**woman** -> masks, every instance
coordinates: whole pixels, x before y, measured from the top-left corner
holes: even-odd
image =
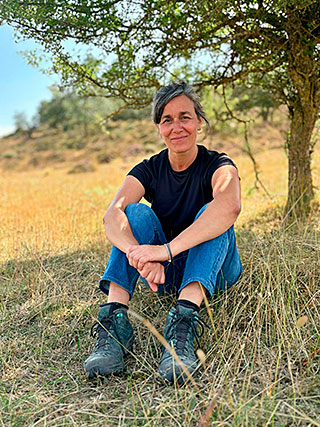
[[[233,225],[240,212],[240,185],[237,169],[232,161],[225,154],[207,150],[204,146],[195,144],[204,121],[208,125],[207,119],[197,96],[192,88],[183,82],[162,87],[154,96],[153,119],[168,149],[135,166],[128,174],[122,186],[104,216],[104,222],[107,238],[114,245],[103,277],[100,282],[100,289],[108,295],[108,302],[99,308],[96,347],[85,363],[85,369],[89,376],[107,375],[125,370],[123,357],[132,348],[133,330],[127,315],[128,304],[133,295],[137,279],[140,275],[155,293],[175,292],[178,296],[177,303],[170,309],[165,328],[164,335],[192,375],[195,371],[198,363],[194,350],[194,341],[197,337],[198,313],[205,293],[211,295],[234,284],[241,274],[242,268],[236,245]],[[158,372],[166,380],[183,382],[185,376],[168,351],[164,349]],[[143,197],[151,203],[151,208],[139,202]]]

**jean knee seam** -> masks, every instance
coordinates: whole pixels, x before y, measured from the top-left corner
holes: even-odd
[[[221,269],[221,268],[218,271],[217,271],[216,267],[218,263],[220,263],[222,268],[223,263],[220,262],[222,261],[222,256],[220,251],[219,257],[216,257],[213,265],[212,268],[209,278],[210,281],[212,281],[211,278],[213,275],[215,271],[217,276],[218,276],[218,274]],[[229,247],[229,240],[225,234],[226,245]],[[226,255],[225,256],[226,258]]]

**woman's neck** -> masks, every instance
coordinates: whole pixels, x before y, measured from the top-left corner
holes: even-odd
[[[199,146],[195,145],[194,149],[191,150],[187,152],[179,153],[173,152],[169,150],[168,155],[169,161],[171,166],[173,170],[178,172],[186,170],[194,161],[196,159],[198,152],[198,147]]]

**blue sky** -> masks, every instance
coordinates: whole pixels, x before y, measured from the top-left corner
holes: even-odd
[[[51,99],[51,94],[49,87],[60,80],[57,76],[43,74],[39,69],[28,64],[26,59],[18,52],[36,49],[42,50],[41,46],[32,40],[16,42],[14,38],[14,30],[6,24],[0,27],[0,53],[1,57],[0,74],[0,137],[10,133],[14,130],[14,114],[18,112],[23,112],[29,121],[34,116],[41,101]],[[68,52],[72,52],[82,56],[89,52],[99,57],[99,49],[81,44],[76,44],[72,41],[67,41],[64,45]],[[201,56],[199,59],[207,61],[208,56]],[[112,54],[108,60],[112,61]]]
[[[6,25],[0,27],[0,53],[1,57],[0,76],[0,136],[7,134],[14,130],[14,112],[24,112],[27,118],[31,119],[36,112],[38,106],[42,100],[50,99],[51,93],[48,87],[58,81],[57,77],[44,75],[40,70],[28,64],[25,58],[17,52],[38,47],[34,41],[15,42],[12,28]]]

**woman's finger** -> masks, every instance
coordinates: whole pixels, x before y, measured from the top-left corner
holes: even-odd
[[[149,284],[149,286],[153,292],[157,292],[158,290],[158,285],[156,283],[150,282],[152,283],[148,282]]]
[[[163,284],[164,282],[165,284],[165,275],[164,268],[162,268],[161,273],[161,279],[160,277],[159,283]]]
[[[134,257],[130,257],[129,259],[129,263],[132,267],[137,268],[138,268],[138,262]]]
[[[146,277],[146,280],[149,282],[155,282],[155,275],[153,271],[150,271]]]
[[[145,265],[145,264],[149,262],[150,260],[145,257],[143,257],[139,259],[137,263],[137,267],[138,269],[142,269]]]

